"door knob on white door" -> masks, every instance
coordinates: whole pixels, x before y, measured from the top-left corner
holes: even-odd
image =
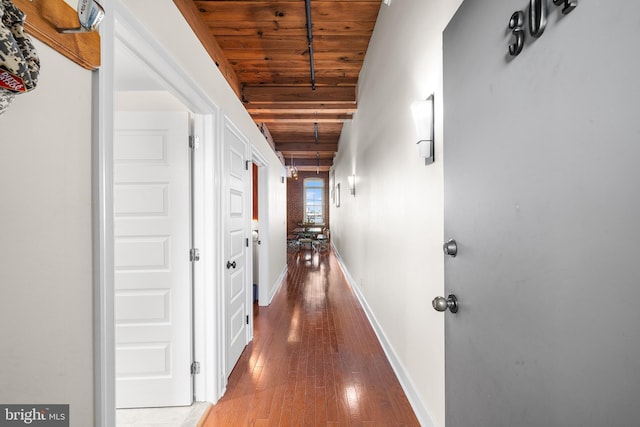
[[[452,257],[456,257],[458,249],[457,246],[457,242],[453,239],[449,240],[443,244],[443,250],[445,254],[450,256]]]
[[[436,311],[443,312],[449,309],[449,311],[453,313],[457,313],[459,307],[457,299],[455,295],[451,294],[446,298],[439,296],[433,299],[432,304],[433,307]]]

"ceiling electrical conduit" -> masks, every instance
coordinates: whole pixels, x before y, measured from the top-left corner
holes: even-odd
[[[305,0],[306,6],[306,18],[307,34],[309,53],[310,68],[311,78],[311,86],[312,90],[316,90],[315,79],[315,71],[314,60],[313,45],[312,24],[311,11],[311,7],[310,0]]]

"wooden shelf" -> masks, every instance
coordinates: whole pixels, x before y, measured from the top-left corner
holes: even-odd
[[[77,12],[63,0],[13,0],[14,4],[26,14],[25,30],[31,35],[82,67],[92,71],[100,67],[100,37],[97,32],[73,34],[60,34],[56,28],[70,28],[79,26]]]

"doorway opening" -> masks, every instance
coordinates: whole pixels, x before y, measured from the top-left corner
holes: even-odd
[[[192,113],[162,86],[134,54],[117,41],[115,52],[113,183],[114,205],[114,262],[115,360],[117,424],[135,424],[134,419],[148,420],[154,417],[154,411],[145,409],[144,414],[131,408],[176,408],[168,413],[166,409],[157,412],[172,417],[191,416],[199,407],[190,408],[195,396],[193,377],[188,368],[194,360],[193,260],[185,256],[193,246],[193,160],[189,146],[185,143],[193,133]]]
[[[100,319],[96,328],[96,412],[99,425],[115,426],[116,364],[114,360],[116,323],[114,305],[115,293],[113,276],[117,260],[113,260],[115,234],[112,213],[115,204],[111,197],[114,157],[111,134],[113,127],[112,113],[116,98],[121,96],[112,77],[124,71],[119,49],[123,48],[135,58],[145,71],[132,80],[137,86],[130,90],[146,91],[147,95],[163,99],[162,103],[180,104],[186,113],[191,112],[194,137],[193,144],[198,146],[192,165],[194,201],[192,224],[195,231],[192,249],[199,249],[201,256],[191,273],[193,282],[191,310],[195,319],[192,325],[191,351],[201,371],[192,377],[193,401],[217,402],[225,390],[227,379],[225,372],[228,361],[226,353],[226,317],[224,283],[227,270],[225,255],[225,219],[222,200],[230,200],[223,193],[225,189],[223,170],[226,163],[222,147],[231,136],[244,144],[241,166],[244,170],[245,160],[250,160],[252,148],[249,141],[212,99],[199,89],[197,82],[184,73],[182,68],[145,30],[127,8],[116,2],[113,13],[105,26],[104,51],[113,53],[113,57],[105,54],[103,72],[98,72],[99,90],[105,90],[105,108],[100,111],[98,120],[103,129],[98,137],[97,155],[95,159],[98,193],[96,221],[100,226],[96,247],[96,260],[101,264],[96,280],[96,302]],[[267,197],[260,196],[260,228],[268,221]],[[265,161],[258,154],[259,178],[263,184],[268,175]],[[268,277],[266,256],[259,256],[259,277]],[[250,237],[250,218],[247,219],[242,239],[233,240],[245,247],[245,237]],[[161,318],[163,296],[158,291],[155,318]],[[242,280],[246,285],[246,310],[251,306],[250,280]],[[156,254],[161,253],[164,243],[156,240]],[[157,151],[156,164],[162,159],[164,147]],[[249,340],[253,328],[245,328]],[[163,189],[155,189],[160,200]],[[132,104],[140,100],[128,99]],[[236,316],[244,322],[245,316]],[[197,371],[197,367],[192,364],[190,368]],[[260,292],[268,291],[265,285]],[[259,191],[266,191],[266,184]],[[193,256],[190,249],[186,256]],[[154,144],[146,144],[148,149]]]
[[[225,382],[220,373],[221,334],[217,330],[220,320],[215,284],[221,282],[215,261],[221,251],[217,243],[221,232],[216,221],[215,200],[220,196],[215,184],[214,172],[218,166],[213,148],[219,111],[211,102],[192,90],[193,84],[178,73],[174,62],[146,36],[138,33],[134,18],[122,10],[115,15],[118,23],[112,42],[114,54],[114,81],[110,91],[113,95],[115,115],[113,155],[107,150],[105,160],[121,188],[113,188],[114,198],[112,206],[108,198],[105,202],[106,212],[117,211],[123,199],[131,204],[122,217],[114,219],[114,231],[105,237],[107,247],[112,247],[116,257],[110,269],[116,277],[122,272],[134,276],[130,282],[146,274],[157,275],[168,272],[178,263],[182,269],[181,288],[185,288],[177,302],[171,300],[173,294],[156,283],[139,289],[122,291],[115,277],[115,288],[107,282],[105,293],[114,299],[115,315],[106,314],[105,321],[107,338],[104,358],[113,353],[117,355],[106,376],[105,388],[101,388],[99,393],[116,397],[116,401],[107,402],[104,409],[106,425],[123,424],[122,415],[127,420],[139,418],[148,421],[155,414],[170,417],[193,417],[205,411],[209,404],[191,404],[195,402],[215,402],[221,397]],[[118,148],[117,133],[121,115],[142,114],[160,117],[176,114],[186,118],[180,142],[173,142],[163,134],[164,130],[153,130],[145,137],[139,130],[129,129],[127,137],[135,136],[136,143]],[[171,387],[157,394],[157,400],[141,403],[124,401],[121,383],[145,377],[134,372],[135,365],[147,368],[146,377],[163,375],[163,370],[187,372],[181,386]],[[176,314],[172,312],[175,305],[180,305],[181,339],[187,341],[174,345],[158,335],[150,337],[156,341],[145,346],[121,342],[133,330],[131,318],[138,316],[137,326],[152,325],[160,330],[169,328]],[[182,212],[177,240],[181,241],[179,250],[171,255],[173,236],[167,234],[155,236],[146,242],[149,250],[132,250],[149,239],[148,223],[161,222],[172,223],[176,208]],[[170,205],[176,189],[162,180],[158,168],[172,169],[169,159],[172,150],[177,146],[180,152],[179,173],[181,201],[177,206]],[[138,235],[126,236],[129,250],[117,241],[118,235],[127,229]],[[141,171],[151,174],[147,182],[138,182],[131,175]],[[135,267],[126,261],[130,255],[148,257]],[[116,414],[116,407],[141,407],[158,407],[154,410],[126,410]],[[175,347],[180,347],[187,355],[173,361]],[[198,262],[196,248],[208,255]],[[130,222],[124,226],[118,223],[121,218]],[[116,171],[116,162],[123,167],[124,171]],[[169,361],[180,366],[167,368]],[[136,302],[146,298],[145,304],[139,306]],[[160,128],[168,128],[168,120]]]
[[[259,299],[260,272],[259,265],[260,253],[259,249],[261,245],[259,221],[259,182],[258,178],[259,174],[259,166],[254,162],[252,162],[252,246],[252,263],[253,305],[257,307]]]

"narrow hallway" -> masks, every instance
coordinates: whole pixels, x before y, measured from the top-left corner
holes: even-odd
[[[255,307],[255,334],[253,342],[248,345],[230,376],[226,394],[210,411],[203,426],[346,426],[350,425],[387,426],[419,426],[418,421],[361,307],[346,281],[335,255],[330,251],[321,255],[305,250],[288,255],[288,276],[269,307]]]

